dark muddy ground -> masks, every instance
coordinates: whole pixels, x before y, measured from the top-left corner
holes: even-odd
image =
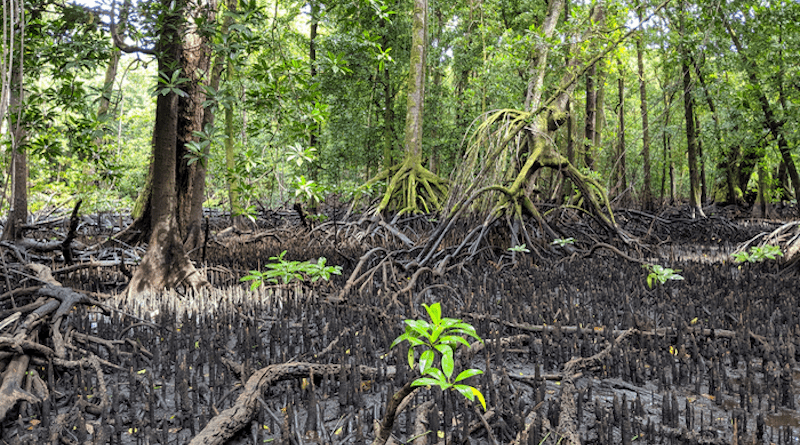
[[[305,230],[291,212],[267,214],[259,229],[245,234],[222,233],[221,219],[203,265],[215,289],[198,296],[172,292],[131,301],[106,300],[105,307],[77,307],[65,323],[72,360],[94,351],[102,360],[103,380],[92,369],[68,368],[43,361],[35,369],[50,390],[40,403],[21,403],[2,425],[3,443],[64,443],[183,444],[217,426],[212,421],[252,388],[254,375],[263,379],[253,397],[253,417],[227,443],[252,444],[371,443],[390,396],[415,376],[407,367],[405,345],[389,350],[405,319],[423,317],[422,303],[441,302],[445,315],[471,322],[486,342],[458,357],[457,368],[478,367],[486,372],[469,380],[486,395],[486,413],[454,393],[421,388],[393,427],[393,443],[558,444],[577,439],[584,444],[650,443],[701,444],[800,443],[800,365],[800,293],[796,266],[787,271],[774,263],[736,265],[728,256],[736,245],[778,226],[779,222],[725,219],[689,220],[678,210],[653,217],[636,211],[617,212],[619,222],[648,246],[613,245],[629,256],[681,270],[683,281],[671,281],[650,290],[642,266],[602,247],[584,256],[602,237],[587,223],[562,217],[563,235],[575,237],[575,256],[542,245],[512,262],[503,232],[490,239],[496,246],[440,276],[422,272],[408,291],[413,276],[379,255],[368,263],[375,275],[339,295],[360,257],[372,247],[403,248],[390,234],[366,235],[346,226]],[[249,270],[259,268],[284,249],[289,260],[324,258],[344,267],[344,274],[324,283],[264,287],[252,293],[237,280]],[[119,268],[84,269],[57,277],[64,285],[88,292],[116,293],[127,280]],[[426,219],[412,219],[397,226],[419,238],[434,224]],[[107,236],[109,224],[86,225],[84,237]],[[451,236],[462,238],[471,225],[467,222]],[[109,400],[108,408],[96,409],[99,397]],[[13,310],[5,300],[1,320]]]

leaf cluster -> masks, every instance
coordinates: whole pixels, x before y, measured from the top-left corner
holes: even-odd
[[[779,256],[783,256],[783,252],[779,246],[771,245],[768,244],[763,246],[751,246],[749,251],[735,253],[731,255],[737,263],[747,262],[752,263],[762,262],[767,259],[774,260]]]
[[[657,282],[663,285],[667,280],[682,280],[685,278],[678,274],[681,270],[679,269],[672,269],[655,264],[646,264],[642,266],[650,272],[647,277],[647,281],[648,287],[652,289],[655,283]]]
[[[459,345],[465,345],[468,349],[471,345],[463,336],[467,336],[483,342],[477,334],[473,326],[460,320],[441,316],[441,308],[440,303],[435,303],[430,306],[423,304],[431,321],[419,320],[405,320],[405,333],[397,337],[391,345],[391,349],[406,340],[409,344],[408,361],[410,368],[414,369],[417,364],[422,377],[418,378],[412,382],[412,386],[438,386],[443,390],[452,389],[457,391],[472,402],[477,397],[485,411],[486,405],[484,397],[479,390],[469,385],[457,383],[468,378],[483,373],[478,369],[468,369],[461,372],[453,379],[455,366],[454,352]],[[418,361],[415,360],[417,346],[422,350]],[[436,366],[436,357],[440,357],[440,366]]]
[[[342,270],[341,266],[329,266],[326,264],[327,260],[325,257],[318,258],[316,262],[304,261],[289,261],[284,258],[287,252],[285,249],[280,255],[269,258],[275,262],[266,265],[267,270],[263,272],[258,270],[251,270],[248,275],[241,278],[240,282],[251,281],[251,290],[255,290],[265,282],[276,284],[287,284],[295,280],[301,282],[308,280],[315,282],[321,278],[326,281],[330,280],[331,275],[342,275]]]

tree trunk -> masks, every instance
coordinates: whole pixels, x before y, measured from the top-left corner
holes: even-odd
[[[698,151],[695,128],[693,97],[693,90],[690,73],[690,58],[689,51],[685,44],[681,43],[679,46],[681,61],[684,98],[684,109],[686,130],[689,174],[690,176],[690,199],[691,215],[693,219],[698,215],[704,218],[705,216],[701,208],[700,193],[700,180],[698,168]],[[683,2],[680,3],[680,19],[679,23],[681,35],[685,35]]]
[[[636,39],[637,63],[639,82],[640,104],[642,127],[642,145],[643,173],[642,206],[645,211],[653,211],[653,201],[651,187],[650,154],[650,141],[648,117],[648,107],[646,86],[643,60],[644,50],[643,36],[640,32]],[[644,19],[642,9],[640,6],[637,10],[638,17],[640,22]]]
[[[239,182],[235,172],[235,159],[234,142],[235,138],[233,121],[234,115],[234,103],[226,103],[224,107],[225,157],[227,173],[227,184],[228,194],[231,216],[231,221],[235,226],[241,220],[242,208],[239,196]],[[229,55],[218,55],[215,64],[215,77],[217,85],[211,88],[218,89],[220,74],[224,63],[226,68],[225,71],[226,81],[231,85],[233,81],[233,63]],[[223,35],[227,35],[229,27],[233,24],[233,18],[231,14],[236,11],[238,2],[237,0],[227,0],[227,9],[229,14],[225,16],[221,29]],[[207,113],[205,114],[213,119],[213,113]]]
[[[185,131],[186,121],[181,128],[178,95],[174,92],[157,95],[153,142],[152,185],[150,212],[152,232],[149,238],[148,250],[130,281],[127,292],[133,295],[148,291],[158,291],[184,284],[189,287],[195,288],[207,284],[188,259],[180,235],[181,210],[178,206],[180,201],[177,187],[182,179],[178,173],[179,164],[186,161],[178,158],[181,131]],[[185,3],[171,5],[171,0],[162,0],[162,14],[159,40],[156,46],[159,72],[172,80],[183,50],[181,42],[189,38],[182,28]],[[181,191],[184,205],[191,206],[191,193]],[[184,169],[182,173],[186,175],[190,172]]]
[[[593,144],[595,139],[595,131],[597,104],[597,91],[595,86],[596,64],[593,64],[588,70],[585,77],[586,94],[585,105],[585,119],[584,142],[584,162],[587,168],[593,169],[594,165],[593,150]]]
[[[179,85],[186,95],[178,98],[178,110],[176,158],[177,163],[176,178],[178,214],[178,225],[185,249],[191,251],[202,245],[203,239],[202,221],[203,217],[202,203],[205,199],[205,179],[206,175],[208,146],[204,147],[201,161],[189,163],[190,143],[200,143],[204,140],[196,135],[206,130],[203,126],[206,109],[204,105],[206,98],[204,87],[210,74],[210,46],[208,40],[193,24],[196,18],[208,19],[209,10],[216,11],[216,0],[209,0],[206,5],[196,5],[190,2],[186,4],[185,9],[187,23],[181,37],[180,61],[181,69],[180,75],[189,80]]]
[[[383,166],[386,170],[390,169],[393,164],[393,147],[395,142],[394,131],[394,117],[393,100],[394,96],[388,64],[386,64],[383,71],[384,115],[384,136],[383,159]],[[389,44],[388,39],[388,26],[384,20],[385,34],[383,38],[383,47],[387,48]]]
[[[434,57],[433,76],[433,93],[435,97],[433,101],[434,106],[431,114],[435,116],[440,112],[443,96],[441,86],[443,77],[442,68],[440,60],[441,55]],[[431,131],[431,139],[435,142],[431,146],[430,150],[428,168],[435,175],[438,167],[438,153],[439,125],[433,125]],[[442,50],[442,33],[444,26],[443,14],[441,10],[441,5],[437,5],[434,14],[436,18],[436,31],[435,40],[437,43],[437,49]]]
[[[404,159],[401,164],[394,165],[380,173],[367,184],[372,184],[383,179],[389,179],[385,194],[375,211],[380,212],[389,209],[396,209],[401,213],[418,213],[422,211],[429,212],[440,208],[446,189],[444,181],[428,170],[422,164],[422,125],[425,95],[425,83],[427,10],[428,6],[427,0],[415,0],[414,4],[410,61],[410,68],[407,95],[407,108],[404,135]]]
[[[313,0],[309,2],[310,12],[309,49],[309,74],[310,76],[309,83],[312,84],[316,81],[317,73],[317,58],[316,51],[318,27],[319,3]],[[314,121],[309,130],[309,148],[316,148],[319,154],[319,141],[320,125]],[[319,160],[315,159],[311,164],[309,173],[311,180],[319,181]]]
[[[625,133],[625,122],[624,115],[625,111],[624,104],[624,73],[621,61],[618,59],[619,74],[618,83],[618,104],[617,108],[618,116],[618,135],[616,172],[617,180],[615,186],[621,199],[619,205],[627,206],[627,183]]]
[[[8,113],[8,126],[11,137],[11,157],[10,170],[12,194],[8,216],[2,239],[12,241],[21,239],[23,234],[21,227],[27,223],[28,207],[27,185],[28,175],[27,157],[25,149],[27,134],[23,120],[23,112],[22,108],[24,100],[23,71],[23,61],[24,47],[20,44],[19,49],[19,59],[14,61],[13,52],[10,58],[17,64],[9,64],[11,70],[8,91],[9,96]],[[19,32],[20,22],[11,24],[15,32]],[[21,18],[21,12],[17,18]]]
[[[421,160],[422,152],[422,125],[424,109],[425,88],[427,32],[427,11],[428,5],[427,0],[414,0],[414,7],[412,33],[412,40],[406,114],[404,138],[405,157],[410,158],[417,158]]]

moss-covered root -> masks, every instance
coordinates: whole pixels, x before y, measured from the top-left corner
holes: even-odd
[[[391,178],[383,197],[376,209],[378,213],[387,210],[398,210],[399,214],[429,212],[440,209],[447,192],[447,181],[439,177],[422,166],[420,158],[409,157],[402,164],[381,172],[367,184],[373,183],[390,176]],[[391,170],[397,170],[391,175]]]

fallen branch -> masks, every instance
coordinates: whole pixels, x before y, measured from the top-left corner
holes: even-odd
[[[267,388],[281,381],[293,379],[307,378],[311,375],[323,375],[327,374],[336,375],[340,372],[341,365],[332,364],[326,365],[301,362],[290,362],[282,364],[271,365],[256,371],[248,380],[243,391],[239,396],[233,406],[221,412],[211,420],[201,432],[191,440],[190,445],[211,444],[222,444],[234,436],[243,428],[249,425],[255,414],[261,396]],[[373,379],[378,373],[378,369],[361,366],[358,369],[363,378]]]

